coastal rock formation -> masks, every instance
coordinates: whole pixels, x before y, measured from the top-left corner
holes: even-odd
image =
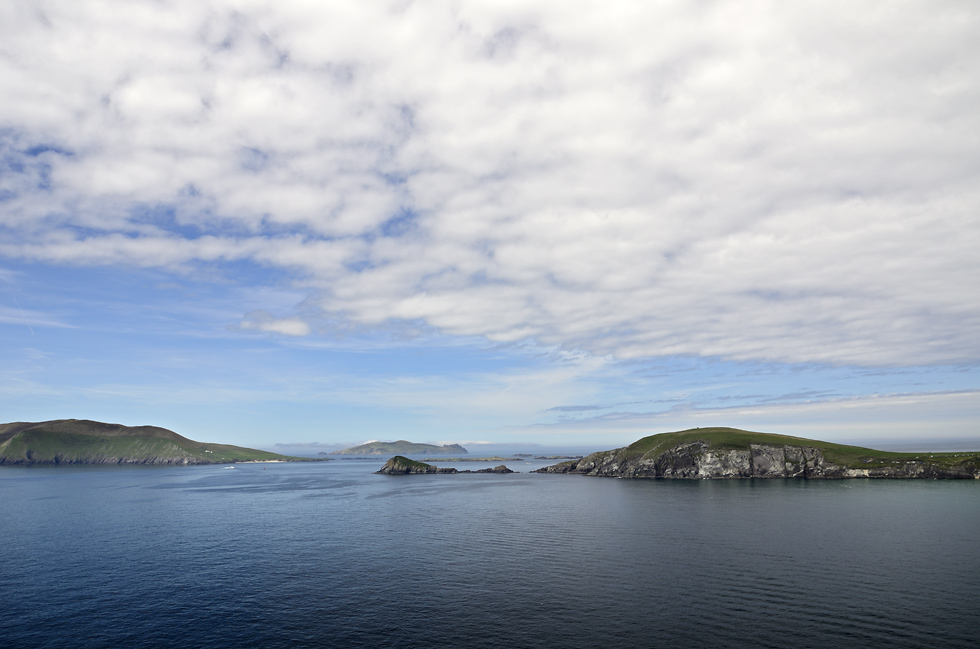
[[[477,473],[493,473],[504,474],[515,473],[514,471],[502,464],[495,467],[478,470],[471,472]],[[465,472],[469,472],[471,471],[463,471]]]
[[[403,456],[396,456],[389,459],[381,470],[377,471],[376,474],[397,475],[422,474],[429,474],[444,473],[451,474],[459,472],[455,468],[451,467],[438,467],[425,463],[412,460]]]
[[[394,475],[427,474],[450,474],[473,473],[491,473],[506,474],[515,472],[503,465],[474,471],[470,470],[460,471],[453,467],[438,467],[425,463],[412,460],[403,456],[395,456],[388,460],[382,469],[376,472],[377,474]]]
[[[698,479],[719,478],[953,478],[980,479],[980,454],[920,454],[892,453],[790,437],[719,428],[668,433],[645,438],[627,447],[592,454],[583,458],[538,469],[537,473],[564,473],[631,478]]]

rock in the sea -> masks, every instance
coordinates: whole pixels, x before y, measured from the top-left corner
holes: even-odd
[[[471,473],[494,473],[503,474],[516,473],[503,465],[474,471],[470,470],[460,471],[452,467],[439,467],[407,458],[403,456],[395,456],[388,460],[382,469],[376,472],[377,474],[396,475],[423,474],[448,474]]]
[[[502,464],[495,467],[478,470],[472,472],[479,473],[492,473],[505,474],[514,473],[514,471]]]
[[[442,473],[451,474],[459,472],[455,468],[449,467],[438,467],[425,463],[412,460],[403,456],[394,456],[388,460],[382,469],[376,472],[377,474],[396,475],[423,474],[431,474]]]

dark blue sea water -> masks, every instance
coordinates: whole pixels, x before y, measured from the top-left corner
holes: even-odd
[[[678,647],[978,647],[980,628],[980,481],[636,481],[539,474],[400,476],[373,475],[383,462],[335,461],[326,463],[164,468],[0,467],[0,646],[7,647]],[[542,463],[509,465],[524,472]]]

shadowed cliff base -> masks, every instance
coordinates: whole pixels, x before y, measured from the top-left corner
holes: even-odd
[[[731,428],[703,428],[655,435],[643,438],[627,447],[594,453],[583,458],[538,469],[536,473],[566,473],[612,477],[682,479],[805,478],[820,479],[867,478],[980,479],[980,452],[942,453],[897,453],[774,434],[750,432]]]

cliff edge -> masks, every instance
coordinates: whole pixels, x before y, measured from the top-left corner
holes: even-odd
[[[896,453],[773,434],[757,433],[729,428],[706,428],[652,435],[623,448],[594,453],[583,458],[538,469],[537,473],[565,473],[628,478],[703,479],[718,478],[810,478],[814,479],[877,478],[980,479],[980,453]]]

